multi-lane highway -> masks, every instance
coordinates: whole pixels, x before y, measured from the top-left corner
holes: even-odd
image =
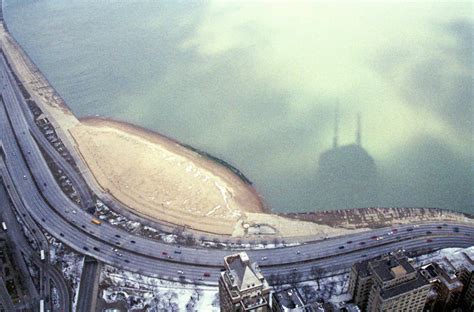
[[[97,188],[89,188],[82,177],[66,162],[57,153],[44,138],[34,122],[27,105],[10,72],[5,58],[1,55],[0,66],[0,138],[4,155],[0,160],[4,165],[1,173],[8,189],[15,189],[20,202],[31,219],[56,238],[77,251],[105,263],[128,270],[176,280],[180,279],[190,283],[217,284],[217,277],[222,265],[223,257],[233,252],[228,250],[174,245],[131,234],[104,221],[100,226],[92,223],[93,217],[70,200],[61,190],[50,170],[38,145],[63,168],[80,194],[82,204],[85,208],[92,203],[91,189],[98,193]],[[300,279],[307,279],[311,277],[311,267],[318,266],[329,269],[346,268],[356,261],[400,248],[408,250],[435,249],[446,247],[465,247],[474,245],[474,229],[472,225],[464,224],[453,224],[427,223],[414,226],[410,225],[375,230],[321,241],[307,242],[298,246],[247,251],[252,260],[259,261],[262,272],[267,275],[299,273]],[[203,275],[210,272],[210,277]]]
[[[23,215],[21,207],[21,203],[12,198],[5,189],[3,185],[0,185],[0,208],[2,220],[8,224],[8,234],[24,257],[28,258],[39,270],[39,293],[28,279],[24,281],[27,285],[33,302],[38,302],[42,298],[49,298],[51,294],[50,284],[53,283],[58,291],[60,308],[64,311],[69,311],[69,302],[70,304],[69,290],[62,275],[56,268],[49,264],[49,257],[45,253],[45,259],[41,261],[40,254],[40,250],[46,250],[47,243],[43,242],[46,240],[42,234],[35,225],[30,223]],[[23,234],[20,224],[16,222],[17,217],[21,219],[23,223],[30,231],[33,241],[36,245],[36,249],[33,249],[32,245],[28,242]],[[7,198],[10,198],[12,204],[16,206],[20,215],[16,216],[10,207],[10,203]],[[47,299],[45,307],[50,307],[51,301]],[[21,259],[18,266],[25,265]],[[27,276],[29,276],[28,269],[25,267]]]

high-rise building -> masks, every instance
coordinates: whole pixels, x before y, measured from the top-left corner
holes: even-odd
[[[271,306],[270,299],[271,288],[261,273],[256,263],[250,263],[250,259],[244,251],[240,253],[228,256],[224,258],[225,271],[221,272],[219,283],[220,309],[224,312],[242,312],[246,311],[265,312],[270,311]]]
[[[463,288],[463,284],[455,274],[450,274],[443,269],[440,265],[434,262],[421,267],[421,273],[433,286],[432,298],[429,303],[430,311],[450,311],[458,307]]]
[[[429,281],[413,268],[406,257],[398,255],[388,255],[383,257],[354,264],[351,274],[350,289],[354,301],[363,311],[422,311],[425,304],[428,293],[431,287]]]
[[[353,301],[360,309],[364,311],[367,307],[368,300],[370,291],[372,287],[373,283],[372,275],[370,274],[368,265],[369,261],[356,262],[352,267],[349,285],[349,291],[352,295]]]
[[[460,301],[460,305],[463,309],[463,311],[474,311],[474,259],[466,253],[464,251],[462,254],[462,260],[457,270],[456,274],[461,282],[462,282],[464,286]]]

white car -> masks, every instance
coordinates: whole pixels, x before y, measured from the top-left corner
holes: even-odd
[[[265,255],[264,257],[261,258],[262,261],[264,261],[268,259]]]

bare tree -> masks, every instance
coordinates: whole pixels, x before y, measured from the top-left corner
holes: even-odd
[[[318,286],[318,290],[320,290],[320,279],[322,278],[326,271],[325,269],[321,267],[313,266],[311,269],[311,275],[316,281]]]
[[[300,272],[295,271],[291,273],[287,276],[287,281],[292,287],[296,287],[298,283],[301,279],[302,275]]]

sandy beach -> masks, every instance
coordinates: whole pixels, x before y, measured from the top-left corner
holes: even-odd
[[[81,154],[102,188],[137,213],[148,218],[157,219],[221,234],[231,234],[235,223],[246,212],[263,212],[263,205],[253,188],[246,184],[228,169],[196,153],[165,137],[128,124],[104,119],[88,118],[69,130],[78,146]]]

